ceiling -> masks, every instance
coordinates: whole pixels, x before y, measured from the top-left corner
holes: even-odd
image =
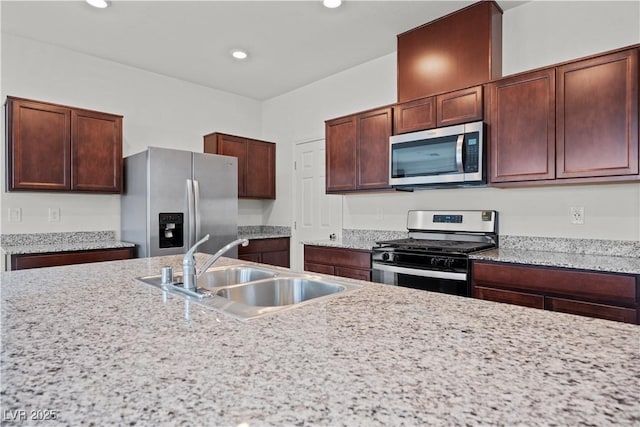
[[[81,1],[3,1],[1,3],[2,32],[48,43],[160,74],[259,100],[269,99],[373,59],[396,51],[396,35],[471,4],[476,1],[345,1],[338,9],[327,9],[318,1],[114,1],[108,9],[96,9]],[[237,47],[246,49],[250,56],[244,62],[233,59],[228,52]],[[521,5],[524,1],[498,1],[503,10]]]

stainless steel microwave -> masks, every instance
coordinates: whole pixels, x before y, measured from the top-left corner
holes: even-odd
[[[485,127],[482,121],[392,136],[390,138],[390,151],[389,184],[398,188],[434,185],[477,185],[486,184],[486,174],[484,164],[484,134]]]

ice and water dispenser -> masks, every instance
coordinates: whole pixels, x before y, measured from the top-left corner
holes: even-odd
[[[184,244],[184,213],[159,213],[159,244],[160,248],[165,248],[182,247]]]

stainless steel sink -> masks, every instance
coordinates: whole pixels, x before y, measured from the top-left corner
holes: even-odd
[[[265,307],[283,306],[301,303],[301,302],[345,291],[345,286],[333,283],[323,281],[297,277],[282,277],[234,286],[230,286],[217,291],[215,295],[240,303],[252,306]]]
[[[213,288],[239,284],[259,280],[275,277],[276,273],[273,271],[245,265],[239,265],[237,266],[212,268],[205,271],[197,282],[198,287],[209,288]],[[159,287],[163,287],[161,275],[155,275],[136,278],[138,280],[151,285]],[[178,285],[182,282],[182,278],[181,274],[176,274],[172,283]]]
[[[210,269],[204,272],[202,276],[198,280],[198,287],[208,288],[233,285],[245,283],[263,279],[272,278],[276,276],[275,272],[247,266],[234,266],[232,267],[226,267]]]
[[[172,284],[162,284],[161,275],[138,277],[137,281],[160,288],[168,294],[175,294],[194,302],[203,307],[218,311],[243,321],[295,308],[301,305],[336,297],[360,289],[362,285],[328,276],[295,273],[284,270],[272,269],[250,265],[241,264],[227,267],[217,267],[206,270],[198,280],[197,292],[187,291],[180,289],[181,274],[176,274]]]

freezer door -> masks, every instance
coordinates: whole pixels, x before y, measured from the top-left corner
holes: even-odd
[[[185,253],[188,248],[188,236],[189,222],[187,204],[187,180],[192,179],[192,153],[187,151],[150,147],[148,157],[148,211],[150,238],[148,256],[159,256]],[[168,214],[183,213],[184,244],[180,247],[160,248],[160,233],[165,232],[166,225],[161,226],[159,218],[161,213]]]
[[[193,153],[193,172],[194,185],[197,201],[196,224],[195,228],[197,232],[196,242],[205,235],[210,233],[210,239],[198,248],[198,251],[213,254],[228,243],[237,238],[238,199],[237,194],[237,158],[228,156],[208,154]],[[237,257],[237,247],[224,256]]]

